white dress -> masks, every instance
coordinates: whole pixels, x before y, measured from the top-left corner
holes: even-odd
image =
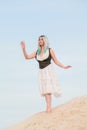
[[[49,93],[55,95],[53,96],[57,97],[61,96],[61,91],[60,87],[58,83],[57,77],[56,77],[54,69],[52,64],[50,64],[48,65],[42,69],[39,68],[39,86],[41,95],[44,96],[44,95]],[[37,55],[37,57],[36,57],[38,61],[42,61],[48,58],[50,54],[50,51],[49,48],[43,56]]]

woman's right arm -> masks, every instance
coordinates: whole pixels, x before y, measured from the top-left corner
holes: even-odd
[[[21,41],[21,46],[25,59],[30,59],[35,58],[36,54],[36,51],[32,53],[29,55],[27,53],[25,47],[25,42],[23,41]]]

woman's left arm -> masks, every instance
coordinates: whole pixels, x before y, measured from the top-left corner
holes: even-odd
[[[62,68],[67,69],[71,67],[73,66],[68,65],[66,66],[61,63],[56,57],[54,52],[51,48],[50,50],[50,53],[53,60],[55,64],[61,67]]]

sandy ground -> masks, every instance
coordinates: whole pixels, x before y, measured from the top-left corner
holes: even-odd
[[[10,128],[3,129],[6,130],[87,130],[87,96],[81,96],[83,97],[79,97],[72,100],[65,104],[59,106],[53,109],[54,110],[50,113],[42,112],[36,114],[22,122],[17,124],[17,125],[9,127]]]

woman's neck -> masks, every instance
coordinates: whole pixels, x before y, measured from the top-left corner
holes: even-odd
[[[40,56],[42,56],[44,52],[44,46],[41,46],[41,51]]]
[[[44,49],[44,46],[41,46],[41,51],[45,50]]]

